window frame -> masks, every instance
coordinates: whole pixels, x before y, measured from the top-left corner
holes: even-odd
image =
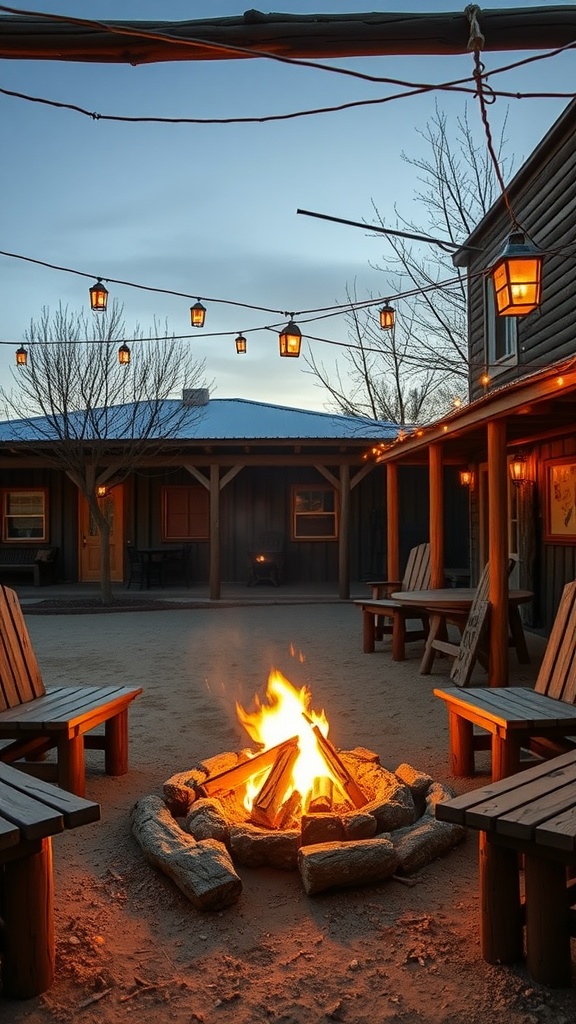
[[[490,375],[494,376],[510,367],[518,364],[518,317],[497,316],[493,279],[489,273],[485,278],[484,291],[484,311],[485,337],[484,346],[486,366]],[[498,356],[498,348],[503,341],[504,353]]]
[[[202,484],[166,484],[161,487],[161,541],[168,543],[206,541],[210,540],[210,523],[209,494]],[[184,492],[205,495],[205,508],[200,509],[196,514],[203,517],[202,528],[199,532],[190,531],[190,522],[191,510],[189,502],[185,513],[180,513],[188,517],[188,532],[169,533],[169,512],[168,503],[170,494],[177,491]]]
[[[47,542],[49,538],[48,505],[48,487],[3,487],[2,492],[2,542],[11,545],[27,545]],[[34,496],[39,495],[42,499],[42,512],[38,514],[8,512],[8,504],[10,497],[15,495]],[[40,536],[23,536],[15,537],[9,535],[8,522],[18,518],[31,520],[29,519],[41,520],[42,532]]]
[[[291,490],[291,539],[295,541],[318,542],[337,541],[339,534],[339,514],[338,491],[328,484],[293,484]],[[323,495],[330,494],[332,498],[333,509],[308,510],[304,511],[297,509],[297,495],[304,492],[317,492]],[[327,534],[301,532],[298,526],[303,525],[307,520],[314,518],[323,517],[328,521],[332,521],[333,525],[332,532]]]

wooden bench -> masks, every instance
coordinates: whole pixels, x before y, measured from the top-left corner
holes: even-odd
[[[474,754],[476,749],[486,749],[486,732],[491,736],[492,760],[492,780],[498,780],[519,771],[521,748],[528,748],[544,756],[551,756],[572,745],[570,737],[576,734],[576,580],[565,586],[534,689],[523,687],[486,687],[463,690],[457,687],[436,688],[433,694],[447,702],[451,767],[454,776],[474,775]],[[483,730],[481,735],[474,734],[474,725]]]
[[[567,873],[573,873],[576,866],[576,750],[502,780],[437,805],[435,811],[437,819],[461,824],[480,831],[479,879],[480,935],[482,956],[491,964],[512,963],[523,959],[523,930],[525,925],[527,969],[534,980],[547,986],[565,986],[571,983],[571,936],[576,935],[576,923],[574,883],[567,882]],[[523,855],[525,899],[522,907],[520,891],[520,855]]]
[[[24,573],[31,575],[34,585],[39,586],[46,582],[55,582],[56,575],[58,547],[26,546],[13,544],[0,546],[0,572],[9,575]]]
[[[51,837],[67,829],[98,820],[101,814],[99,805],[26,775],[10,766],[0,763],[0,905],[3,922],[2,963],[3,996],[13,999],[28,999],[40,994],[51,986],[54,976],[55,952],[53,883]]]
[[[0,748],[0,762],[13,763],[33,774],[58,783],[62,788],[83,797],[85,790],[84,748],[104,749],[106,773],[112,775],[122,775],[128,771],[128,706],[142,692],[142,688],[129,688],[114,684],[103,686],[59,686],[46,691],[17,596],[13,590],[0,585],[0,740],[12,740]],[[51,749],[56,750],[57,760],[55,764],[38,761]],[[92,734],[93,729],[104,723],[104,734]]]
[[[427,638],[428,629],[428,617],[425,610],[407,609],[387,595],[399,590],[412,590],[427,589],[430,585],[430,543],[424,543],[410,550],[403,581],[369,581],[374,597],[367,601],[357,600],[353,602],[362,609],[363,617],[363,653],[372,653],[375,649],[375,641],[382,639],[384,635],[392,635],[392,659],[398,661],[405,659],[405,643]],[[416,619],[421,626],[407,628],[407,621]],[[389,624],[386,620],[393,620]]]

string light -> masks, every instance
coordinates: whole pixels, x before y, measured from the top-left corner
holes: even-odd
[[[190,309],[191,325],[198,328],[204,327],[206,314],[206,310],[199,299]]]
[[[129,365],[131,358],[131,354],[130,349],[125,342],[118,348],[118,360],[120,364],[125,365]]]
[[[247,339],[241,333],[237,335],[235,341],[235,345],[237,354],[245,354],[247,351]]]
[[[291,319],[279,336],[280,356],[285,357],[299,357],[301,346],[302,335],[300,330],[293,320],[293,314],[291,314]]]
[[[394,327],[395,319],[395,310],[390,304],[388,300],[386,300],[385,305],[379,310],[380,326],[382,330],[389,330]]]
[[[90,302],[92,311],[101,312],[105,312],[107,308],[108,291],[103,284],[101,278],[98,278],[97,282],[89,288]]]
[[[28,354],[26,349],[24,346],[20,346],[16,352],[16,362],[17,366],[21,367],[27,365]]]

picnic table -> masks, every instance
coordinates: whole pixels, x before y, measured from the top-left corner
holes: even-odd
[[[482,956],[491,964],[512,963],[523,959],[523,926],[526,931],[526,965],[533,979],[547,986],[563,986],[571,983],[571,936],[576,934],[574,911],[569,908],[576,900],[573,883],[567,882],[567,868],[573,872],[576,862],[576,749],[565,754],[445,802],[436,804],[437,819],[461,824],[480,831],[479,877],[480,935]],[[524,908],[520,896],[521,854],[524,861]]]
[[[55,956],[53,879],[51,837],[67,829],[98,820],[100,816],[100,806],[0,762],[0,887],[2,915],[4,925],[2,959],[3,994],[8,998],[27,999],[40,994],[50,987],[53,981]]]
[[[462,629],[465,624],[476,594],[476,588],[441,588],[427,590],[399,591],[392,594],[392,598],[405,606],[417,609],[427,609],[429,617],[429,630],[425,648],[420,667],[420,674],[430,674],[436,651],[434,644],[435,640],[444,638],[446,634],[446,621],[451,621]],[[518,606],[533,599],[533,592],[526,590],[510,590],[508,596],[510,632],[520,663],[529,663],[530,659]]]

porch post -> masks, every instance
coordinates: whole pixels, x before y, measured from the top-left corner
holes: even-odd
[[[340,467],[340,495],[339,540],[339,599],[349,599],[350,594],[350,465],[342,463]]]
[[[489,686],[507,685],[509,657],[508,640],[508,546],[506,424],[505,420],[489,420],[487,426],[488,484],[488,516],[489,534],[488,538],[489,568],[490,634],[489,668]]]
[[[220,473],[218,464],[211,464],[210,469],[210,542],[209,565],[209,578],[210,600],[219,600],[221,595],[220,570]]]
[[[435,589],[444,587],[444,515],[443,502],[444,498],[443,479],[443,455],[442,446],[438,443],[429,445],[429,497],[430,501],[429,516],[431,588]]]
[[[392,581],[400,581],[399,537],[399,503],[398,480],[398,468],[396,463],[390,461],[386,466],[386,518],[387,540],[387,580]]]

